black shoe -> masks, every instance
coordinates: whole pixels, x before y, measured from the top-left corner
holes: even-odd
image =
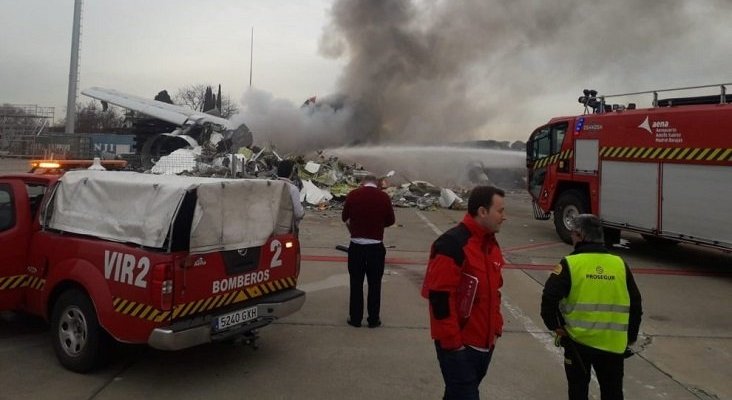
[[[369,328],[373,328],[380,327],[382,324],[380,320],[378,320],[374,322],[369,322],[368,325]]]
[[[350,318],[347,319],[347,324],[354,327],[360,327],[362,326],[360,322],[352,322]]]

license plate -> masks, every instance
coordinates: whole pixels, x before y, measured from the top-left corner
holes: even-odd
[[[238,325],[243,323],[257,318],[257,307],[253,307],[240,310],[225,314],[218,317],[214,320],[214,329],[218,331],[226,329],[230,327]]]

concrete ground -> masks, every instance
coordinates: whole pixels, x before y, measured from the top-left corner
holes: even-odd
[[[176,352],[155,351],[144,346],[122,346],[111,365],[96,373],[81,375],[62,369],[54,358],[47,326],[36,319],[12,313],[0,313],[0,399],[200,399],[441,399],[443,386],[428,328],[427,302],[418,295],[431,241],[462,218],[463,212],[447,210],[425,211],[397,208],[397,226],[388,229],[385,240],[388,250],[382,300],[382,328],[372,329],[347,326],[348,278],[344,253],[333,249],[336,244],[347,244],[347,233],[339,219],[339,210],[308,211],[301,230],[303,262],[298,286],[308,293],[303,310],[260,331],[259,349],[218,343]],[[658,250],[634,235],[627,235],[624,248],[614,249],[630,263],[643,296],[644,314],[641,330],[646,349],[626,361],[625,399],[732,399],[732,255],[684,245]],[[499,237],[508,264],[504,270],[503,311],[506,326],[480,393],[484,399],[551,399],[567,397],[561,355],[539,318],[540,294],[550,269],[571,247],[558,241],[550,221],[534,221],[527,195],[515,192],[507,197],[508,218]],[[590,398],[600,399],[595,380]]]

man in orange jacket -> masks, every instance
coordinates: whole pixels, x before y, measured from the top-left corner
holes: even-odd
[[[500,310],[503,257],[495,236],[504,220],[504,191],[493,186],[478,186],[472,190],[468,202],[468,211],[461,223],[441,235],[432,245],[430,257],[422,289],[422,296],[429,299],[431,335],[434,340],[439,363],[445,384],[444,399],[479,399],[479,384],[486,374],[497,339],[502,333],[503,321]]]

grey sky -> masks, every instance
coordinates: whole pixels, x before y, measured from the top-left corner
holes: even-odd
[[[179,87],[194,83],[222,83],[224,93],[238,100],[249,85],[251,27],[255,28],[253,85],[278,96],[300,102],[313,95],[331,92],[334,88],[335,77],[339,72],[341,62],[319,57],[317,48],[329,0],[272,1],[128,0],[85,0],[83,6],[79,89],[94,86],[107,87],[145,97],[151,97],[164,88],[173,94]],[[0,0],[0,52],[3,60],[0,64],[0,102],[38,104],[44,106],[55,106],[57,118],[64,116],[69,68],[71,34],[74,0]]]
[[[615,0],[606,2],[521,0],[323,0],[275,1],[217,0],[205,2],[189,0],[86,0],[84,6],[80,75],[80,88],[102,86],[149,98],[164,88],[172,92],[189,83],[221,83],[226,94],[247,104],[239,118],[274,139],[285,139],[292,130],[313,131],[297,138],[304,143],[321,134],[321,145],[336,145],[346,139],[376,138],[381,141],[428,143],[477,138],[525,140],[530,131],[553,116],[582,113],[576,100],[583,88],[593,88],[604,94],[715,83],[732,82],[729,66],[732,6],[731,0]],[[0,103],[28,103],[57,107],[56,116],[62,117],[66,99],[73,0],[0,0],[0,55]],[[341,114],[337,123],[320,114],[316,123],[300,120],[299,105],[310,95],[322,96],[338,92],[350,96],[353,106],[350,125]],[[249,77],[250,27],[255,26],[254,85],[262,93],[244,96]],[[632,99],[645,106],[650,98]],[[322,134],[331,128],[333,136]]]

